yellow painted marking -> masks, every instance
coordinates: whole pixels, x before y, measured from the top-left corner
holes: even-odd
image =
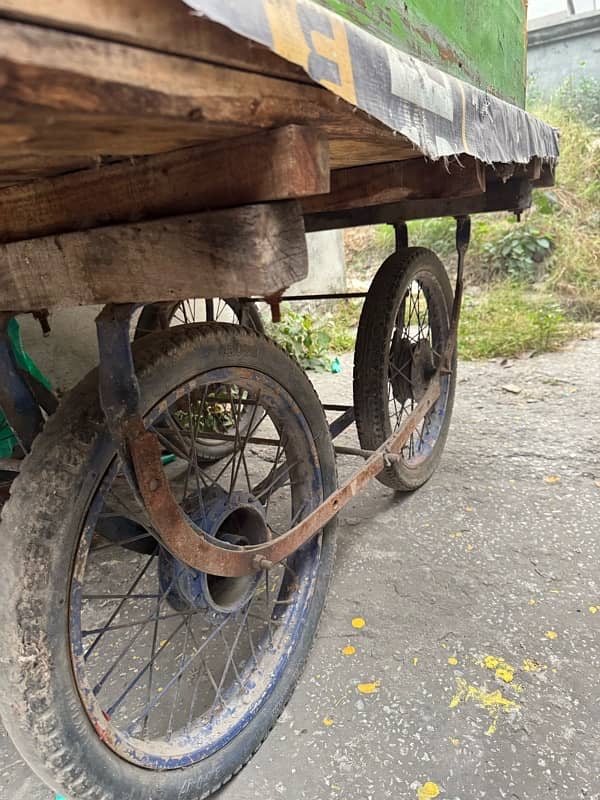
[[[412,664],[413,662],[413,666],[416,666],[418,664],[419,658],[417,657],[413,657]]]
[[[544,633],[545,637],[551,640],[555,640],[558,636],[558,632],[551,630]]]
[[[490,724],[486,732],[487,735],[491,735],[496,732],[498,719],[501,712],[505,713],[509,713],[520,708],[519,704],[503,695],[499,689],[493,692],[487,692],[472,684],[469,684],[463,677],[456,677],[457,691],[450,701],[449,708],[456,708],[461,702],[466,703],[470,701],[476,705],[486,710],[490,718]]]
[[[469,553],[470,552],[474,549],[474,545],[469,543],[469,544],[466,545],[466,549]]]
[[[451,533],[449,534],[449,538],[453,539],[462,538],[463,534],[463,533],[459,531],[457,532]]]
[[[356,649],[355,647],[351,645],[347,645],[342,649],[342,653],[346,656],[350,656],[355,654],[356,653]]]
[[[589,608],[589,612],[592,614],[596,614],[598,611],[599,610],[597,606],[590,606]]]
[[[475,509],[471,506],[466,506],[465,509],[466,512],[473,512],[474,510]]]
[[[324,726],[329,727],[330,727],[334,724],[334,720],[333,719],[329,717],[325,717],[322,721]]]
[[[303,27],[295,0],[265,0],[264,7],[272,34],[274,51],[288,60],[301,66],[308,71],[309,61],[311,53],[320,56],[338,67],[339,83],[317,78],[321,84],[354,105],[356,104],[356,95],[349,47],[345,24],[341,19],[331,18],[331,37],[319,31]]]
[[[458,659],[455,657],[449,657],[447,660],[448,664],[454,666],[458,664]]]
[[[450,737],[450,740],[452,744],[456,747],[458,747],[460,744],[460,738],[456,737]]]
[[[345,25],[341,19],[332,17],[331,22],[332,38],[328,37],[317,31],[312,31],[310,35],[315,51],[320,55],[333,62],[337,65],[340,82],[336,83],[320,79],[322,85],[340,95],[350,103],[356,104],[356,94],[349,48]]]
[[[380,681],[376,681],[369,683],[361,683],[357,685],[357,688],[360,693],[368,695],[373,694],[377,692],[380,686]]]
[[[361,617],[355,617],[357,618],[353,618],[351,623],[354,628],[358,629],[362,629],[366,624],[365,620]]]
[[[538,601],[534,598],[530,598],[528,601],[528,604],[534,606],[532,605],[536,605]]]
[[[417,791],[417,800],[431,800],[437,797],[440,793],[439,787],[435,782],[428,781],[419,787]]]

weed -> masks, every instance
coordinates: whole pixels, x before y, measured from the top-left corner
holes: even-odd
[[[304,369],[321,370],[329,369],[330,364],[328,353],[332,339],[322,322],[315,322],[310,314],[293,311],[285,302],[281,307],[282,315],[280,323],[267,323],[267,333],[291,355],[295,358]]]
[[[557,349],[574,336],[576,329],[555,301],[548,298],[541,298],[522,286],[507,282],[493,286],[478,299],[467,296],[464,302],[459,331],[459,355],[465,359],[488,358],[498,356],[513,356],[526,351],[537,351],[542,352]]]

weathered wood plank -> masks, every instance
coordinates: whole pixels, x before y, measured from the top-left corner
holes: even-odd
[[[86,229],[108,224],[143,220],[205,210],[320,194],[329,191],[329,157],[326,137],[314,129],[297,126],[287,126],[283,128],[229,140],[141,158],[136,162],[125,162],[0,189],[0,242],[9,242],[57,233]]]
[[[378,148],[385,147],[384,159],[415,157],[412,145],[377,123],[321,87],[284,80],[75,34],[0,20],[0,181],[5,160],[11,175],[10,160],[18,156],[47,157],[46,174],[50,174],[58,162],[63,169],[66,157],[72,158],[76,167],[85,158],[124,157],[154,153],[294,123],[316,125],[331,138],[335,167],[383,160]],[[357,154],[352,153],[352,141],[357,141]]]
[[[455,160],[447,163],[443,161],[433,162],[421,158],[404,161],[343,169],[332,172],[330,194],[304,199],[303,208],[305,213],[336,211],[397,202],[409,199],[431,199],[477,195],[485,191],[485,169],[479,162],[470,157],[465,157],[459,162]]]
[[[0,245],[0,310],[22,311],[46,308],[115,302],[146,302],[196,297],[268,295],[279,291],[305,276],[308,268],[304,228],[298,201],[281,201],[199,214],[175,217],[137,224],[114,226]]]
[[[469,197],[426,199],[410,199],[397,202],[338,211],[309,213],[305,215],[305,225],[307,232],[337,229],[357,226],[399,222],[408,220],[456,216],[497,211],[513,210],[517,211],[527,209],[531,204],[531,181],[525,178],[513,178],[504,183],[495,183],[488,186],[486,192]]]
[[[224,27],[192,13],[190,7],[177,0],[59,0],[0,0],[0,16],[86,34],[118,42],[129,43],[167,53],[188,56],[205,61],[240,68],[254,72],[305,82],[310,80],[303,70],[256,43],[235,34]]]

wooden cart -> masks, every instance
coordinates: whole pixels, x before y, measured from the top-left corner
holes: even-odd
[[[266,737],[297,682],[319,619],[332,566],[336,514],[373,476],[397,490],[414,490],[432,475],[445,442],[452,408],[463,265],[472,212],[527,209],[536,185],[551,185],[558,151],[556,132],[499,97],[515,75],[489,93],[484,66],[475,73],[470,55],[434,42],[432,64],[420,60],[424,27],[409,54],[378,35],[374,19],[359,28],[359,5],[348,1],[346,19],[309,0],[189,0],[0,0],[0,403],[16,445],[0,467],[14,479],[3,513],[0,704],[3,721],[20,752],[47,783],[73,799],[183,800],[207,796],[238,771]],[[396,226],[396,252],[382,265],[365,299],[356,345],[353,406],[328,406],[340,414],[330,425],[306,375],[286,354],[264,336],[251,298],[267,298],[276,314],[282,291],[308,273],[305,232],[384,222]],[[15,316],[92,303],[106,306],[97,319],[100,366],[59,403],[19,350]],[[442,216],[457,217],[458,276],[454,291],[436,254],[408,243],[406,220]],[[355,422],[361,448],[337,448],[364,459],[364,466],[338,487],[332,439]],[[392,9],[409,25],[417,2]],[[202,305],[202,323],[186,314]],[[229,323],[216,319],[226,306]]]

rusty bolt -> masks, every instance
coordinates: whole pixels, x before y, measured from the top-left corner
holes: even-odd
[[[253,568],[257,570],[267,570],[273,567],[273,563],[267,559],[257,554],[253,559],[252,564]]]

